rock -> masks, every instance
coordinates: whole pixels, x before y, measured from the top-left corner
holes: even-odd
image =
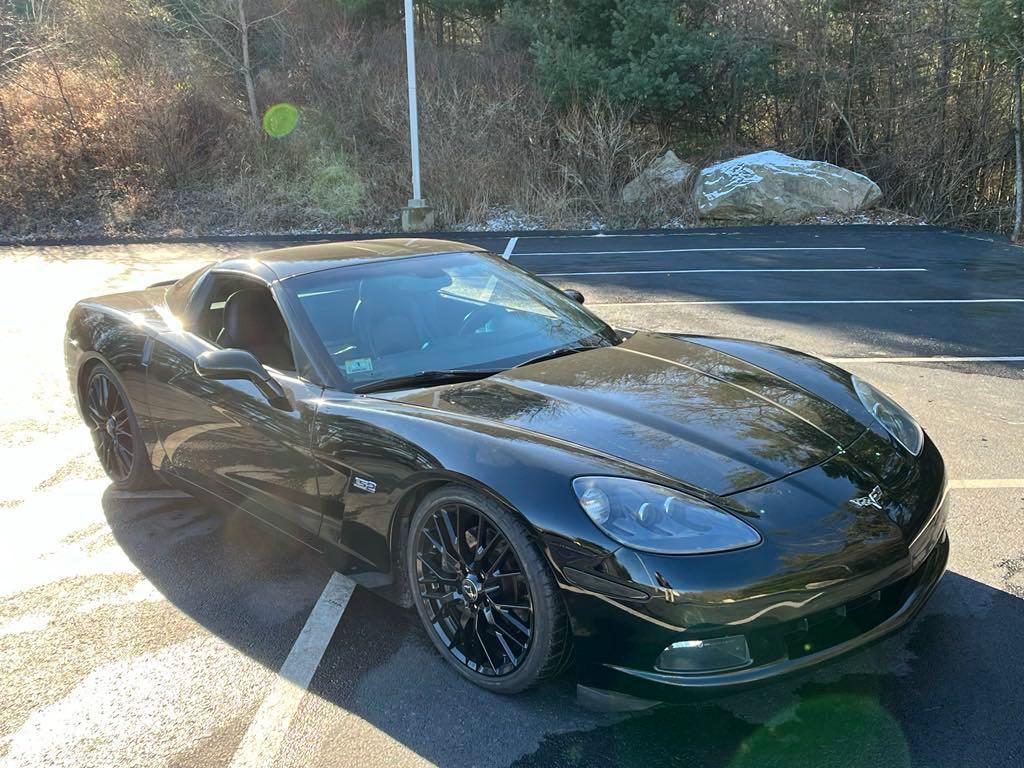
[[[797,221],[808,216],[825,213],[850,213],[868,208],[880,201],[881,192],[878,186],[866,176],[825,162],[800,160],[775,151],[765,151],[731,159],[711,166],[701,171],[694,189],[695,202],[702,217],[721,220],[749,220],[781,223]]]
[[[694,167],[690,164],[680,160],[672,150],[668,150],[622,189],[622,201],[631,204],[643,201],[659,191],[681,186],[686,182],[694,171]]]

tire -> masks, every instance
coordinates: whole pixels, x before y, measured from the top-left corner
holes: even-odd
[[[147,490],[164,487],[153,470],[137,420],[127,395],[117,378],[107,366],[101,363],[90,369],[80,395],[81,408],[86,424],[90,427],[97,455],[114,488],[121,490]]]
[[[567,612],[557,585],[528,526],[510,510],[475,490],[449,484],[426,495],[412,515],[404,553],[409,586],[416,609],[434,646],[464,678],[487,690],[504,694],[518,693],[563,670],[570,657],[571,635]]]

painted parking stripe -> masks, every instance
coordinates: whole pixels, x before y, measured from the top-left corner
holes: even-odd
[[[982,479],[950,480],[949,487],[953,489],[1024,489],[1024,478],[998,478],[994,479]]]
[[[274,764],[288,730],[311,680],[338,625],[355,587],[355,582],[340,573],[334,573],[325,587],[281,668],[273,687],[261,705],[239,745],[231,762],[232,768],[263,768]]]
[[[619,238],[693,237],[749,236],[751,232],[747,226],[731,230],[727,229],[719,230],[664,230],[653,232],[620,232],[596,231],[592,233],[568,233],[554,234],[550,233],[522,235],[520,239],[554,240],[563,239]],[[818,238],[820,234],[814,234],[813,237]]]
[[[125,500],[150,500],[173,499],[188,499],[195,498],[184,492],[174,489],[161,489],[159,490],[133,491],[125,490],[113,490],[109,491],[109,498]]]
[[[641,250],[588,251],[538,252],[519,253],[519,257],[530,256],[579,256],[657,254],[686,253],[731,252],[807,252],[830,251],[867,251],[866,247],[722,247],[718,248],[709,247],[705,248],[685,248]]]
[[[631,238],[654,237],[714,237],[718,236],[748,234],[741,230],[707,231],[666,230],[668,231],[632,233],[628,232],[609,232],[599,231],[594,233],[521,235],[521,239],[537,239],[544,240],[567,239],[606,238]]]
[[[913,273],[928,272],[928,268],[861,268],[740,268],[657,270],[592,271],[586,272],[571,272],[535,273],[543,277],[573,276],[630,275],[705,274],[730,273],[890,273],[909,272]]]
[[[932,363],[1016,362],[1024,362],[1024,356],[935,356],[901,357],[833,357],[825,358],[830,362],[838,364],[871,363],[913,363],[917,362]]]
[[[502,259],[509,260],[514,250],[519,239],[518,237],[513,237],[509,239],[509,240],[502,254]]]
[[[984,299],[893,299],[887,300],[877,299],[823,300],[708,300],[645,302],[595,302],[587,305],[593,307],[667,306],[700,305],[828,305],[851,304],[972,304],[1024,303],[1023,298],[988,298]]]

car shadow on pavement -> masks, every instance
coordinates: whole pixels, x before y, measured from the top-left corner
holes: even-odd
[[[272,669],[280,668],[332,571],[317,554],[287,536],[280,535],[243,512],[218,508],[184,495],[151,494],[122,494],[109,487],[102,497],[104,513],[115,539],[142,574],[175,606],[211,632]]]
[[[434,651],[413,615],[360,588],[353,596],[287,736],[278,765],[341,764],[389,746],[395,753],[443,766],[730,766],[841,766],[845,768],[933,766],[1016,766],[1024,763],[1024,698],[1024,594],[1018,584],[1023,560],[1002,564],[1006,581],[999,589],[949,571],[922,615],[910,628],[883,642],[801,678],[702,703],[662,707],[636,715],[600,714],[578,708],[571,679],[558,679],[518,697],[502,697],[479,689],[458,677]],[[238,512],[216,509],[188,498],[126,498],[108,489],[102,500],[106,517],[121,548],[152,584],[175,606],[212,633],[275,671],[283,662],[332,571],[317,555]]]

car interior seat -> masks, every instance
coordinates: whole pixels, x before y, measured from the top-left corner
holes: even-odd
[[[296,370],[287,329],[280,311],[267,289],[242,289],[231,294],[226,301],[224,308],[224,326],[217,338],[218,345],[227,348],[237,348],[249,351],[263,364],[280,370],[289,371]]]
[[[423,349],[427,343],[429,335],[420,312],[419,301],[423,297],[414,292],[407,292],[397,289],[395,284],[377,280],[367,280],[360,285],[358,300],[353,310],[352,323],[353,331],[360,349],[366,350],[371,357],[381,357]]]

